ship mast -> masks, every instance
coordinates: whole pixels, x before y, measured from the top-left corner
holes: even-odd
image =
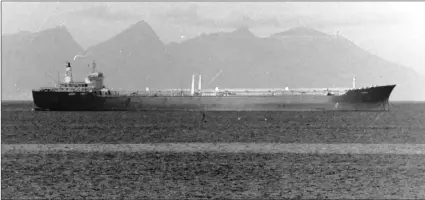
[[[96,71],[96,64],[94,60],[93,59],[92,68],[92,73],[95,73]]]
[[[198,92],[201,92],[201,83],[202,77],[201,79],[202,75],[200,73],[199,75],[198,88]]]
[[[193,73],[192,78],[191,92],[191,95],[194,95],[194,91],[195,85],[194,86],[195,82],[195,76]]]

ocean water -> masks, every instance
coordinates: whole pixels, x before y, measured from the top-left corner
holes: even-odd
[[[285,143],[353,143],[376,144],[380,143],[425,144],[425,103],[392,102],[390,112],[322,112],[318,111],[310,112],[306,111],[302,112],[206,112],[206,121],[202,121],[202,112],[168,112],[164,111],[124,112],[68,112],[32,111],[32,102],[2,102],[1,120],[2,144],[9,144],[30,143],[34,144],[47,143],[119,143],[164,143],[195,142],[199,143],[224,142],[262,142]]]
[[[264,142],[268,143],[341,144],[382,144],[386,143],[411,145],[418,144],[425,144],[425,103],[391,103],[391,112],[206,112],[206,121],[202,121],[202,114],[197,112],[31,112],[32,102],[7,102],[2,104],[1,118],[2,122],[2,198],[21,199],[48,198],[68,199],[87,198],[105,199],[118,198],[140,199],[213,198],[255,199],[280,198],[386,198],[425,198],[425,155],[399,155],[388,153],[371,154],[305,153],[286,153],[182,152],[116,152],[112,151],[98,152],[67,151],[55,152],[3,153],[4,146],[12,144],[94,144],[181,143],[253,143]]]
[[[14,154],[2,155],[2,198],[13,199],[33,199],[37,198],[70,199],[184,199],[218,198],[223,199],[279,199],[286,198],[303,199],[347,199],[403,199],[425,198],[425,155],[381,155],[299,154],[193,153],[159,153],[155,152],[139,153],[92,153],[68,152],[56,154]]]

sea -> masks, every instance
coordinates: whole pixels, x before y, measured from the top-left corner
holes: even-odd
[[[99,199],[122,198],[148,198],[152,199],[201,198],[261,199],[272,198],[425,198],[425,102],[390,102],[390,111],[374,112],[341,112],[319,111],[287,112],[206,112],[205,120],[200,112],[152,111],[134,112],[87,112],[33,111],[30,101],[9,102],[3,101],[1,113],[2,167],[2,198],[95,198]],[[132,150],[123,150],[126,145],[131,145]]]
[[[33,104],[29,101],[2,102],[1,118],[2,144],[74,143],[170,143],[193,142],[203,143],[216,142],[231,143],[261,142],[292,143],[353,143],[376,144],[380,143],[425,144],[425,102],[391,102],[390,112],[332,112],[328,111],[278,112],[207,112],[204,122],[201,112],[177,111],[145,111],[141,112],[133,111],[128,112],[122,111],[90,112],[32,111]]]

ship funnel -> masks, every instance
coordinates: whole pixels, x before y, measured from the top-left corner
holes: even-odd
[[[198,90],[201,91],[201,81],[202,77],[201,79],[202,75],[200,73],[199,77],[198,86]]]
[[[65,75],[64,82],[70,84],[68,83],[72,83],[72,70],[70,62],[67,62],[66,70],[65,71]]]
[[[356,87],[356,78],[354,74],[352,84],[354,86],[352,86],[354,90]]]
[[[192,75],[192,79],[191,90],[191,95],[194,95],[194,89],[195,79],[195,75]]]
[[[95,73],[96,71],[96,65],[95,61],[93,61],[92,66],[92,73]]]

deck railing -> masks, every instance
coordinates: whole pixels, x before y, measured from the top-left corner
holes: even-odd
[[[321,95],[325,96],[329,94],[336,95],[340,95],[345,93],[345,91],[282,91],[260,92],[255,92],[251,91],[245,92],[228,92],[224,91],[220,92],[215,92],[208,91],[196,92],[192,95],[190,92],[184,91],[144,91],[140,92],[136,91],[137,92],[126,92],[120,94],[126,94],[132,96],[149,96],[153,97],[158,96],[274,96],[297,95]]]
[[[94,90],[91,88],[75,87],[63,87],[53,88],[43,87],[41,88],[33,90],[36,91],[44,91],[61,92],[91,92]]]

